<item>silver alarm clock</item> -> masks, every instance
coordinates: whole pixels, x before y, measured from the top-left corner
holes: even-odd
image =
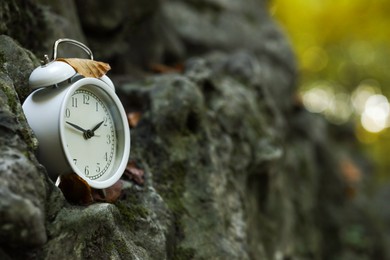
[[[56,61],[58,45],[64,43],[76,45],[82,49],[93,59],[93,55],[90,49],[80,42],[70,39],[59,39],[54,44],[52,60],[34,70],[31,74],[29,80],[30,87],[35,90],[27,98],[23,104],[23,110],[28,123],[34,132],[39,142],[38,153],[38,159],[46,168],[50,176],[54,181],[61,175],[74,172],[87,182],[91,187],[101,189],[111,186],[120,178],[124,171],[128,161],[130,150],[130,132],[125,111],[118,97],[115,92],[115,88],[111,80],[105,75],[100,78],[90,78],[79,75],[73,67],[63,61]]]

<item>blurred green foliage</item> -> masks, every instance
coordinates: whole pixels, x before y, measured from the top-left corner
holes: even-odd
[[[336,124],[353,124],[356,136],[363,148],[375,163],[376,180],[381,183],[389,180],[390,161],[387,157],[390,153],[390,106],[386,98],[390,96],[390,1],[384,0],[271,0],[269,4],[270,12],[281,25],[290,40],[297,57],[300,74],[299,92],[304,104],[310,111],[324,114],[327,119]],[[370,96],[376,96],[368,102]]]

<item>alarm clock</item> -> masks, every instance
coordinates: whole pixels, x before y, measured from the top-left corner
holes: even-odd
[[[66,43],[78,46],[88,54],[90,59],[93,60],[93,55],[90,49],[82,43],[71,39],[59,39],[54,44],[52,61],[45,55],[46,59],[45,64],[35,69],[30,75],[29,84],[33,91],[24,102],[22,107],[28,123],[39,141],[37,156],[40,163],[45,166],[49,175],[54,182],[59,176],[74,172],[88,183],[92,188],[103,189],[113,185],[122,175],[128,162],[130,151],[130,132],[125,111],[115,91],[114,83],[105,75],[100,78],[84,77],[77,73],[73,67],[65,62],[56,60],[57,56],[57,50],[60,44]]]

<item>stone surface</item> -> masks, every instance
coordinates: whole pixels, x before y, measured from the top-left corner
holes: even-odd
[[[267,86],[259,86],[256,80],[265,68],[273,63],[259,65],[258,59],[249,52],[240,52],[227,55],[219,52],[192,59],[185,63],[185,69],[182,74],[161,75],[122,85],[119,92],[128,110],[142,112],[142,119],[133,131],[133,159],[146,160],[153,173],[153,183],[172,211],[177,235],[173,257],[203,259],[216,258],[229,259],[318,258],[328,259],[336,255],[350,254],[353,250],[342,248],[347,242],[332,236],[346,232],[341,227],[346,219],[342,216],[352,214],[343,207],[351,206],[345,191],[346,187],[339,169],[339,164],[343,149],[331,141],[327,123],[322,119],[311,115],[298,106],[290,106],[287,120],[280,100],[267,93]],[[369,248],[379,254],[386,255],[381,249],[383,245],[379,240],[379,245],[370,244]],[[317,131],[308,130],[309,125],[315,126]],[[252,68],[241,64],[253,64]]]
[[[15,39],[24,47],[35,51],[42,50],[42,45],[45,38],[49,36],[48,24],[46,24],[43,11],[35,2],[30,0],[24,1],[19,1],[5,0],[0,2],[0,34],[5,34]]]
[[[161,61],[164,49],[166,45],[165,41],[166,35],[165,25],[160,10],[160,0],[149,1],[141,4],[137,1],[123,1],[117,0],[111,1],[108,6],[106,2],[89,1],[76,1],[79,16],[81,21],[81,25],[84,31],[88,41],[96,56],[117,67],[119,73],[125,73],[133,69],[133,65],[142,66],[147,66],[151,63]]]
[[[305,111],[294,96],[296,74],[293,55],[286,40],[267,13],[264,1],[194,0],[151,1],[143,4],[136,1],[112,1],[108,4],[94,1],[5,1],[0,2],[0,33],[0,56],[0,259],[301,259],[389,259],[387,239],[377,216],[367,206],[371,201],[364,195],[363,182],[351,184],[340,166],[345,161],[358,166],[350,139],[338,137],[326,121]],[[97,59],[110,63],[118,94],[128,113],[141,113],[140,121],[132,129],[132,148],[130,160],[145,173],[143,186],[124,178],[122,196],[114,204],[98,203],[87,206],[70,204],[47,176],[45,169],[37,161],[34,152],[39,144],[24,119],[21,104],[29,93],[27,79],[42,53],[49,53],[55,37],[72,37],[88,43]],[[158,63],[180,64],[176,67],[159,66],[161,74],[151,73],[149,65]],[[73,50],[64,47],[64,55],[74,55]]]
[[[1,195],[0,212],[0,243],[10,247],[27,246],[39,246],[46,242],[45,216],[47,184],[43,170],[36,161],[31,149],[37,145],[36,141],[24,118],[18,96],[15,90],[18,86],[21,94],[25,92],[25,77],[30,73],[33,66],[32,54],[22,48],[10,38],[2,35],[0,39],[0,55],[2,62],[0,69],[0,102],[1,106],[0,115],[0,191]]]
[[[43,59],[43,55],[46,54],[52,57],[52,48],[54,41],[60,38],[70,38],[79,41],[88,45],[88,43],[80,25],[80,19],[78,15],[76,6],[73,0],[54,1],[48,0],[37,0],[36,2],[38,6],[42,11],[42,15],[44,19],[46,27],[45,29],[47,35],[41,43],[40,47],[36,53],[40,59]],[[70,57],[88,57],[85,52],[72,45],[61,44],[58,50],[58,57],[66,57],[67,54]]]

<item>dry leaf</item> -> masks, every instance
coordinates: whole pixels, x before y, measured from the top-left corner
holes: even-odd
[[[128,177],[131,180],[140,185],[143,185],[144,183],[144,171],[141,169],[137,168],[135,161],[130,161],[127,166],[125,170],[124,175]]]
[[[340,168],[343,176],[346,182],[350,184],[356,184],[360,182],[362,177],[362,175],[361,171],[358,167],[352,160],[348,158],[344,158],[340,163]]]
[[[109,64],[102,62],[92,60],[88,59],[68,58],[58,58],[55,60],[68,63],[71,66],[80,74],[85,77],[90,77],[99,78],[106,74],[111,68]]]
[[[60,182],[58,187],[60,188],[64,195],[67,200],[72,203],[86,205],[91,204],[93,201],[92,193],[91,192],[91,188],[86,181],[73,172],[69,174],[60,176]]]
[[[113,203],[117,201],[121,195],[122,189],[123,184],[121,180],[117,181],[114,185],[104,189],[94,189],[89,186],[88,183],[76,174],[72,173],[70,174],[60,176],[60,180],[59,187],[68,201],[75,204],[84,205],[88,205],[94,202],[104,202]]]
[[[92,195],[94,200],[100,202],[104,202],[113,203],[117,201],[120,197],[122,192],[123,182],[119,179],[115,184],[107,188],[103,189],[92,189]]]
[[[356,197],[358,191],[359,185],[358,185],[362,178],[362,173],[358,166],[349,158],[345,158],[340,161],[340,169],[346,185],[345,190],[346,196],[350,199],[352,199]]]
[[[136,127],[136,126],[140,120],[141,118],[141,114],[142,116],[141,112],[131,112],[127,114],[128,122],[130,127],[132,128]]]

